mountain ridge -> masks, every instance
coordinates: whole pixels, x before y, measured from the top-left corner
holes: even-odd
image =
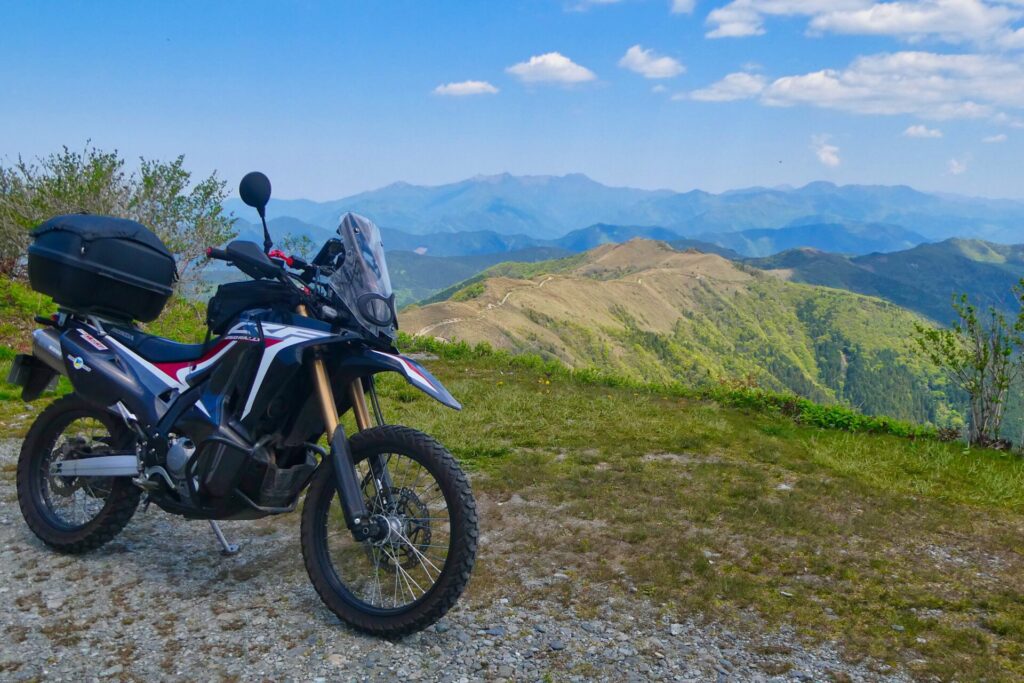
[[[582,174],[519,176],[504,173],[434,186],[397,183],[327,202],[272,199],[267,210],[271,218],[289,216],[325,228],[333,226],[343,211],[363,212],[383,227],[416,234],[491,230],[502,235],[522,234],[541,239],[557,239],[572,231],[598,224],[660,226],[684,237],[749,229],[771,229],[799,223],[859,222],[892,224],[935,241],[953,236],[978,237],[996,241],[1024,241],[1024,201],[926,193],[907,186],[840,185],[818,180],[793,189],[753,187],[723,192],[655,190],[606,186]],[[224,208],[241,216],[248,215],[238,199],[229,199]]]
[[[560,261],[537,264],[504,264],[488,271],[444,301],[404,310],[400,322],[409,334],[488,343],[497,348],[538,353],[577,368],[592,367],[631,375],[646,381],[681,381],[692,384],[726,381],[751,381],[770,389],[792,391],[817,401],[849,403],[872,414],[888,414],[921,422],[941,422],[949,416],[949,403],[934,394],[944,380],[912,353],[906,343],[920,317],[889,302],[844,291],[787,282],[713,254],[674,251],[668,244],[647,240],[635,240],[619,245],[606,245]]]

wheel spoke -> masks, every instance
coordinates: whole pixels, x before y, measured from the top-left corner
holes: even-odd
[[[451,546],[451,515],[440,484],[426,467],[414,457],[394,451],[378,455],[386,471],[377,479],[367,459],[360,460],[356,468],[368,512],[389,528],[388,534],[379,542],[356,541],[344,524],[338,494],[334,493],[329,515],[326,511],[322,520],[329,525],[321,531],[333,573],[358,601],[379,609],[404,609],[424,597],[441,577]]]

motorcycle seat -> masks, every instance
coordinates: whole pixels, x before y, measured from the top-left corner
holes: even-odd
[[[205,352],[216,344],[217,339],[211,340],[208,344],[204,343],[191,344],[178,342],[162,337],[147,334],[137,329],[119,327],[110,331],[114,338],[151,363],[169,363],[193,361],[201,358]]]

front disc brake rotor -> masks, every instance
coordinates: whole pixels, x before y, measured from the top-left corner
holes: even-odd
[[[406,570],[419,566],[418,554],[425,553],[430,544],[432,536],[428,508],[413,490],[407,488],[389,489],[393,512],[384,516],[392,527],[387,537],[375,545],[369,545],[367,548],[372,560],[380,557],[380,545],[389,548],[396,559],[380,563],[380,568],[391,573],[396,572],[395,561]],[[368,509],[375,510],[388,509],[379,496],[367,505]]]

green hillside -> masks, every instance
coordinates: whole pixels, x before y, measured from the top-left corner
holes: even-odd
[[[973,301],[1008,311],[1017,310],[1011,289],[1024,275],[1024,245],[1001,245],[978,240],[951,239],[943,242],[922,245],[900,252],[849,257],[807,249],[793,250],[762,259],[752,259],[748,263],[793,281],[838,288],[883,298],[940,322],[947,323],[951,315],[950,301],[954,293],[967,293]]]
[[[816,401],[845,403],[870,414],[881,414],[922,423],[957,424],[960,419],[951,408],[960,398],[947,392],[945,378],[919,358],[909,345],[918,316],[888,302],[836,290],[787,282],[711,255],[677,252],[658,242],[636,241],[621,245],[610,245],[563,260],[530,264],[503,264],[437,296],[431,304],[403,311],[402,326],[408,333],[486,343],[508,350],[534,352],[578,368],[592,367],[649,381],[679,381],[695,386],[725,382],[753,384],[773,390],[791,391]]]

